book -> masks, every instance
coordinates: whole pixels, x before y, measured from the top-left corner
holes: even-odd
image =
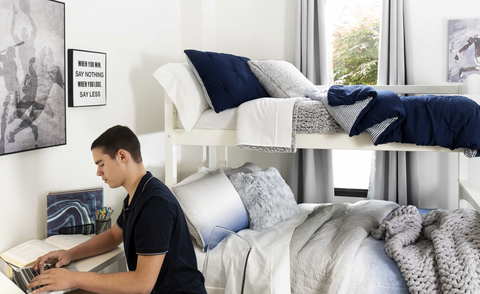
[[[51,192],[47,195],[47,237],[59,234],[61,229],[68,228],[79,227],[92,224],[92,230],[95,223],[94,211],[103,207],[103,187],[94,188]],[[88,230],[86,234],[93,233]]]
[[[76,235],[55,235],[43,240],[35,239],[27,241],[12,248],[0,254],[3,259],[10,264],[19,268],[31,266],[34,264],[38,257],[42,256],[51,251],[56,250],[66,250],[74,247],[90,239],[90,236],[78,234]]]

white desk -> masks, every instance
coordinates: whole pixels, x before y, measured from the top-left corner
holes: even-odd
[[[103,254],[73,262],[79,271],[97,272],[116,262],[118,262],[120,272],[121,271],[126,271],[125,256],[123,245],[123,243],[116,248],[110,251]],[[24,294],[13,282],[0,272],[0,288],[2,294]],[[66,293],[62,291],[55,291],[50,294],[55,294]]]

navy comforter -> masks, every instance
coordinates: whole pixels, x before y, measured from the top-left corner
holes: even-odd
[[[392,91],[376,90],[368,86],[361,85],[351,86],[344,86],[337,85],[330,87],[327,97],[328,101],[322,101],[330,113],[351,137],[364,132],[369,133],[372,141],[375,145],[392,142],[409,143],[426,146],[441,146],[453,150],[459,148],[465,148],[464,152],[467,157],[479,157],[480,141],[480,106],[474,101],[468,98],[460,96],[437,96],[433,95],[400,97]]]

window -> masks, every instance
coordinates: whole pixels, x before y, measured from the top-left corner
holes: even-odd
[[[381,14],[381,0],[327,0],[327,17],[328,43],[330,48],[331,63],[329,67],[329,79],[332,84],[354,85],[361,84],[374,86],[377,82],[377,76],[380,22]],[[374,151],[333,150],[334,181],[335,195],[341,196],[366,197],[370,177],[371,159]]]

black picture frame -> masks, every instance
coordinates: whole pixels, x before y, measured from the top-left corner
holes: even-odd
[[[106,53],[76,49],[68,49],[68,107],[75,107],[100,106],[106,106],[106,76],[107,58]]]
[[[3,0],[0,9],[5,17],[0,18],[0,35],[4,36],[0,41],[0,69],[2,73],[0,77],[0,155],[3,155],[32,150],[57,146],[66,145],[66,101],[65,78],[66,67],[65,58],[65,3],[53,0]]]

